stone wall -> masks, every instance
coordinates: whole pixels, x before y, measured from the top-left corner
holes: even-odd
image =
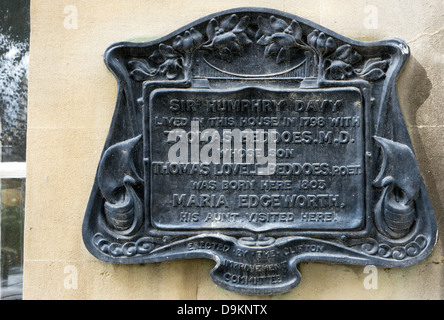
[[[31,0],[31,51],[29,81],[28,168],[26,205],[24,299],[252,299],[257,298],[232,293],[217,287],[208,276],[215,263],[204,259],[127,266],[107,264],[96,260],[84,247],[81,234],[83,218],[100,157],[113,114],[117,95],[117,83],[103,62],[103,54],[108,46],[117,41],[149,41],[165,35],[206,15],[231,8],[251,6],[282,10],[313,21],[347,37],[363,41],[371,41],[397,37],[407,41],[411,48],[412,56],[398,81],[398,95],[424,179],[434,207],[440,229],[444,231],[442,221],[444,214],[444,160],[444,113],[440,109],[444,104],[443,78],[444,56],[444,2],[440,0],[311,0],[199,1],[163,0]],[[288,293],[264,298],[282,299],[444,299],[444,266],[443,243],[440,239],[432,255],[420,264],[408,268],[396,269],[314,263],[303,263],[300,268],[303,277],[300,285]]]

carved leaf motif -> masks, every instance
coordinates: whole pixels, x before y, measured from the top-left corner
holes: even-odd
[[[159,72],[164,75],[166,74],[167,78],[171,80],[177,78],[178,75],[182,72],[183,68],[183,63],[182,59],[167,59],[159,68]]]
[[[151,77],[154,76],[145,72],[140,69],[136,69],[130,73],[131,77],[131,78],[135,80],[135,81],[142,82],[147,80]]]
[[[329,55],[337,50],[338,50],[336,41],[332,37],[328,37],[325,33],[318,30],[313,30],[307,37],[308,44],[316,53],[317,57],[324,57]],[[340,51],[339,54],[343,54]]]
[[[340,60],[348,64],[353,65],[357,64],[358,63],[362,60],[362,56],[353,49],[351,45],[347,44],[339,47],[336,50],[330,58],[334,60]]]
[[[354,72],[353,68],[351,65],[339,60],[335,61],[332,61],[334,62],[329,61],[329,65],[326,69],[325,71],[325,75],[328,79],[337,80],[345,80],[353,76]]]
[[[203,42],[203,37],[201,33],[193,28],[189,30],[190,31],[186,30],[182,37],[181,35],[177,36],[173,42],[173,46],[174,50],[175,50],[182,53],[189,53],[191,52],[200,46]]]
[[[362,69],[355,69],[354,71],[357,76],[365,80],[370,81],[377,81],[382,79],[385,78],[387,68],[388,68],[389,63],[387,60],[383,60],[380,58],[371,58],[366,61]]]
[[[333,38],[329,37],[326,42],[325,48],[326,50],[326,55],[327,55],[333,52],[337,49],[337,45]]]
[[[206,30],[208,38],[208,42],[200,48],[205,49],[212,50],[216,57],[226,61],[230,61],[233,59],[233,55],[241,55],[245,52],[245,47],[251,45],[252,41],[248,37],[246,33],[250,22],[249,16],[243,16],[240,20],[236,14],[234,14],[224,19],[219,23],[216,19],[212,19],[207,26]]]
[[[268,57],[272,55],[278,54],[281,49],[277,44],[273,43],[270,44],[270,45],[266,47],[265,52],[265,56]]]
[[[238,55],[242,55],[243,53],[243,48],[235,42],[231,42],[229,46],[229,48],[232,54]]]
[[[316,43],[316,47],[318,51],[321,55],[324,55],[325,51],[325,47],[327,39],[325,33],[321,32],[318,37]]]
[[[311,50],[315,58],[315,62],[324,76],[333,80],[344,80],[358,76],[368,81],[376,81],[385,77],[385,72],[388,62],[380,59],[369,59],[365,64],[362,70],[355,70],[355,65],[362,61],[362,57],[350,44],[338,45],[335,39],[316,29],[315,29],[308,35],[306,44],[303,40],[303,31],[299,23],[293,19],[289,26],[284,20],[272,16],[268,19],[259,16],[258,21],[257,44],[265,47],[264,53],[265,57],[276,55],[276,63],[279,64],[288,61],[295,57],[295,50]]]
[[[280,49],[280,50],[277,57],[277,63],[279,64],[284,62],[290,60],[290,57],[288,51],[284,49]]]
[[[373,58],[366,61],[362,70],[356,68],[356,66],[363,58],[351,45],[347,44],[341,46],[335,49],[334,39],[329,45],[329,39],[326,40],[326,56],[329,54],[329,50],[334,52],[329,55],[324,68],[326,77],[336,80],[344,80],[356,76],[368,81],[377,81],[384,78],[387,67],[389,62],[380,58]]]
[[[163,43],[159,44],[158,49],[153,52],[149,57],[150,61],[157,65],[157,69],[151,66],[148,61],[139,61],[136,59],[130,62],[130,68],[134,69],[131,75],[134,80],[139,81],[147,80],[147,77],[151,77],[159,74],[164,75],[170,80],[177,78],[181,74],[188,68],[187,61],[189,61],[190,54],[202,44],[204,40],[203,36],[200,32],[193,28],[175,37],[171,46]]]
[[[274,33],[269,20],[267,19],[265,19],[260,16],[258,18],[258,26],[263,35],[270,36]]]
[[[190,36],[187,37],[177,36],[173,42],[173,46],[175,50],[183,49],[186,51],[192,48],[193,43],[191,38]],[[189,35],[189,31],[188,34]]]
[[[212,18],[214,19],[211,19],[208,25],[207,24],[206,32],[209,40],[207,41],[211,42],[214,38],[216,34],[216,28],[218,27],[218,23],[216,19]]]
[[[313,48],[315,48],[316,47],[317,39],[319,36],[319,31],[317,30],[315,30],[307,36],[307,40],[309,45]]]
[[[365,73],[376,68],[378,68],[384,70],[385,70],[388,65],[388,62],[385,60],[380,59],[382,58],[371,58],[373,59],[369,59],[365,64],[362,72]]]
[[[270,36],[263,35],[257,42],[257,44],[265,46],[271,44],[272,42],[272,37]]]
[[[155,50],[149,59],[159,65],[156,70],[156,74],[166,75],[167,78],[171,80],[177,78],[184,68],[183,61],[183,57],[171,46],[163,44],[160,44],[158,50]],[[183,46],[183,37],[177,37],[174,42],[173,46]]]
[[[162,55],[163,56],[168,59],[170,59],[179,58],[180,56],[173,48],[173,47],[168,45],[162,44],[159,45],[159,50]]]
[[[149,57],[150,58],[148,59],[157,64],[162,64],[165,60],[165,59],[162,54],[161,54],[159,50],[155,50]]]
[[[236,34],[238,33],[245,32],[249,24],[250,19],[247,15],[240,20],[240,21],[232,31],[232,32]]]
[[[272,29],[276,32],[283,32],[288,26],[288,24],[283,20],[274,16],[271,16],[270,19],[270,24]]]
[[[265,57],[276,55],[276,63],[278,64],[291,60],[296,57],[295,53],[295,49],[303,48],[304,44],[302,41],[303,30],[297,21],[293,20],[290,25],[282,19],[272,16],[268,19],[265,19],[260,16],[258,18],[258,25],[259,29],[256,35],[258,45],[266,46],[264,53]]]
[[[300,25],[297,21],[293,20],[290,26],[294,37],[297,42],[301,42],[303,33],[303,31]]]
[[[348,45],[343,45],[338,48],[337,49],[333,57],[335,59],[341,60],[343,61],[347,59],[351,53],[352,49],[352,47],[351,46],[347,44]]]
[[[362,56],[358,53],[355,51],[354,50],[350,57],[349,63],[353,65],[357,64],[358,63],[362,60]]]
[[[191,28],[190,31],[191,36],[193,40],[194,47],[196,48],[201,45],[204,41],[204,37],[203,36],[200,32],[193,28]]]
[[[385,72],[380,69],[374,69],[363,75],[361,77],[368,81],[377,81],[385,77]]]
[[[238,42],[243,46],[248,46],[252,44],[252,42],[245,33],[239,33],[237,36]]]
[[[285,33],[277,33],[272,36],[271,39],[273,41],[278,45],[281,47],[286,49],[297,46],[296,39],[290,35]]]
[[[143,59],[134,59],[129,61],[128,65],[131,71],[132,70],[133,70],[130,74],[132,78],[136,81],[144,81],[154,76],[159,72],[156,68],[151,67],[147,61]]]
[[[213,40],[213,44],[216,48],[220,48],[227,47],[231,42],[235,42],[237,38],[235,34],[230,32],[216,36]]]
[[[374,59],[370,59],[366,62],[362,71],[358,73],[358,75],[368,81],[377,81],[382,79],[385,78],[385,72],[388,66],[388,61],[380,59],[381,58],[372,58]]]
[[[222,20],[221,24],[220,22],[220,26],[223,30],[227,31],[228,30],[233,30],[233,29],[236,25],[237,24],[239,19],[237,15],[236,14],[232,14],[232,15]]]

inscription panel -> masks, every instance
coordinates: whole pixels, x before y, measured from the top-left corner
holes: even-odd
[[[363,227],[365,214],[364,199],[365,182],[364,167],[364,116],[361,93],[358,89],[350,88],[315,90],[285,90],[273,91],[253,87],[235,90],[160,89],[151,93],[149,124],[145,127],[150,138],[151,154],[146,156],[151,160],[150,174],[151,178],[151,219],[154,226],[161,229],[182,230],[193,229],[238,229],[254,231],[265,231],[278,229],[297,230],[349,230]],[[243,137],[242,144],[236,144],[236,133]],[[262,148],[267,162],[260,160]],[[260,145],[261,131],[264,139]],[[247,140],[252,136],[254,141]]]

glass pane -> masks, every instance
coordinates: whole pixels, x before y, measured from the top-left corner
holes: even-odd
[[[26,136],[28,71],[29,57],[30,18],[29,11],[30,7],[29,0],[0,0],[0,110],[1,128],[0,141],[2,149],[1,156],[1,162],[24,162],[26,153]]]
[[[0,247],[1,251],[0,268],[1,277],[0,296],[2,300],[18,300],[22,299],[23,268],[23,241],[25,198],[25,179],[2,179],[0,183],[1,194],[0,235]]]
[[[0,149],[0,162],[26,162],[27,99],[29,53],[30,21],[30,0],[0,0]],[[25,179],[1,179],[9,176],[16,177],[16,167],[10,164],[5,164],[2,168],[3,174],[0,178],[0,245],[1,252],[0,259],[0,299],[22,299],[23,259],[23,250]]]

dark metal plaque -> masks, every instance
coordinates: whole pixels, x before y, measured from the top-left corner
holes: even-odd
[[[118,80],[119,88],[115,114],[99,165],[83,226],[83,236],[86,247],[98,259],[111,263],[132,264],[180,259],[203,258],[213,259],[217,264],[211,273],[212,280],[226,289],[248,294],[272,294],[288,291],[302,280],[296,265],[303,261],[319,261],[392,267],[410,266],[426,258],[434,247],[437,237],[436,221],[396,96],[396,78],[409,56],[409,47],[400,39],[366,43],[351,40],[313,23],[287,13],[262,8],[242,8],[218,13],[197,21],[157,41],[146,43],[116,43],[106,51],[105,62]]]

